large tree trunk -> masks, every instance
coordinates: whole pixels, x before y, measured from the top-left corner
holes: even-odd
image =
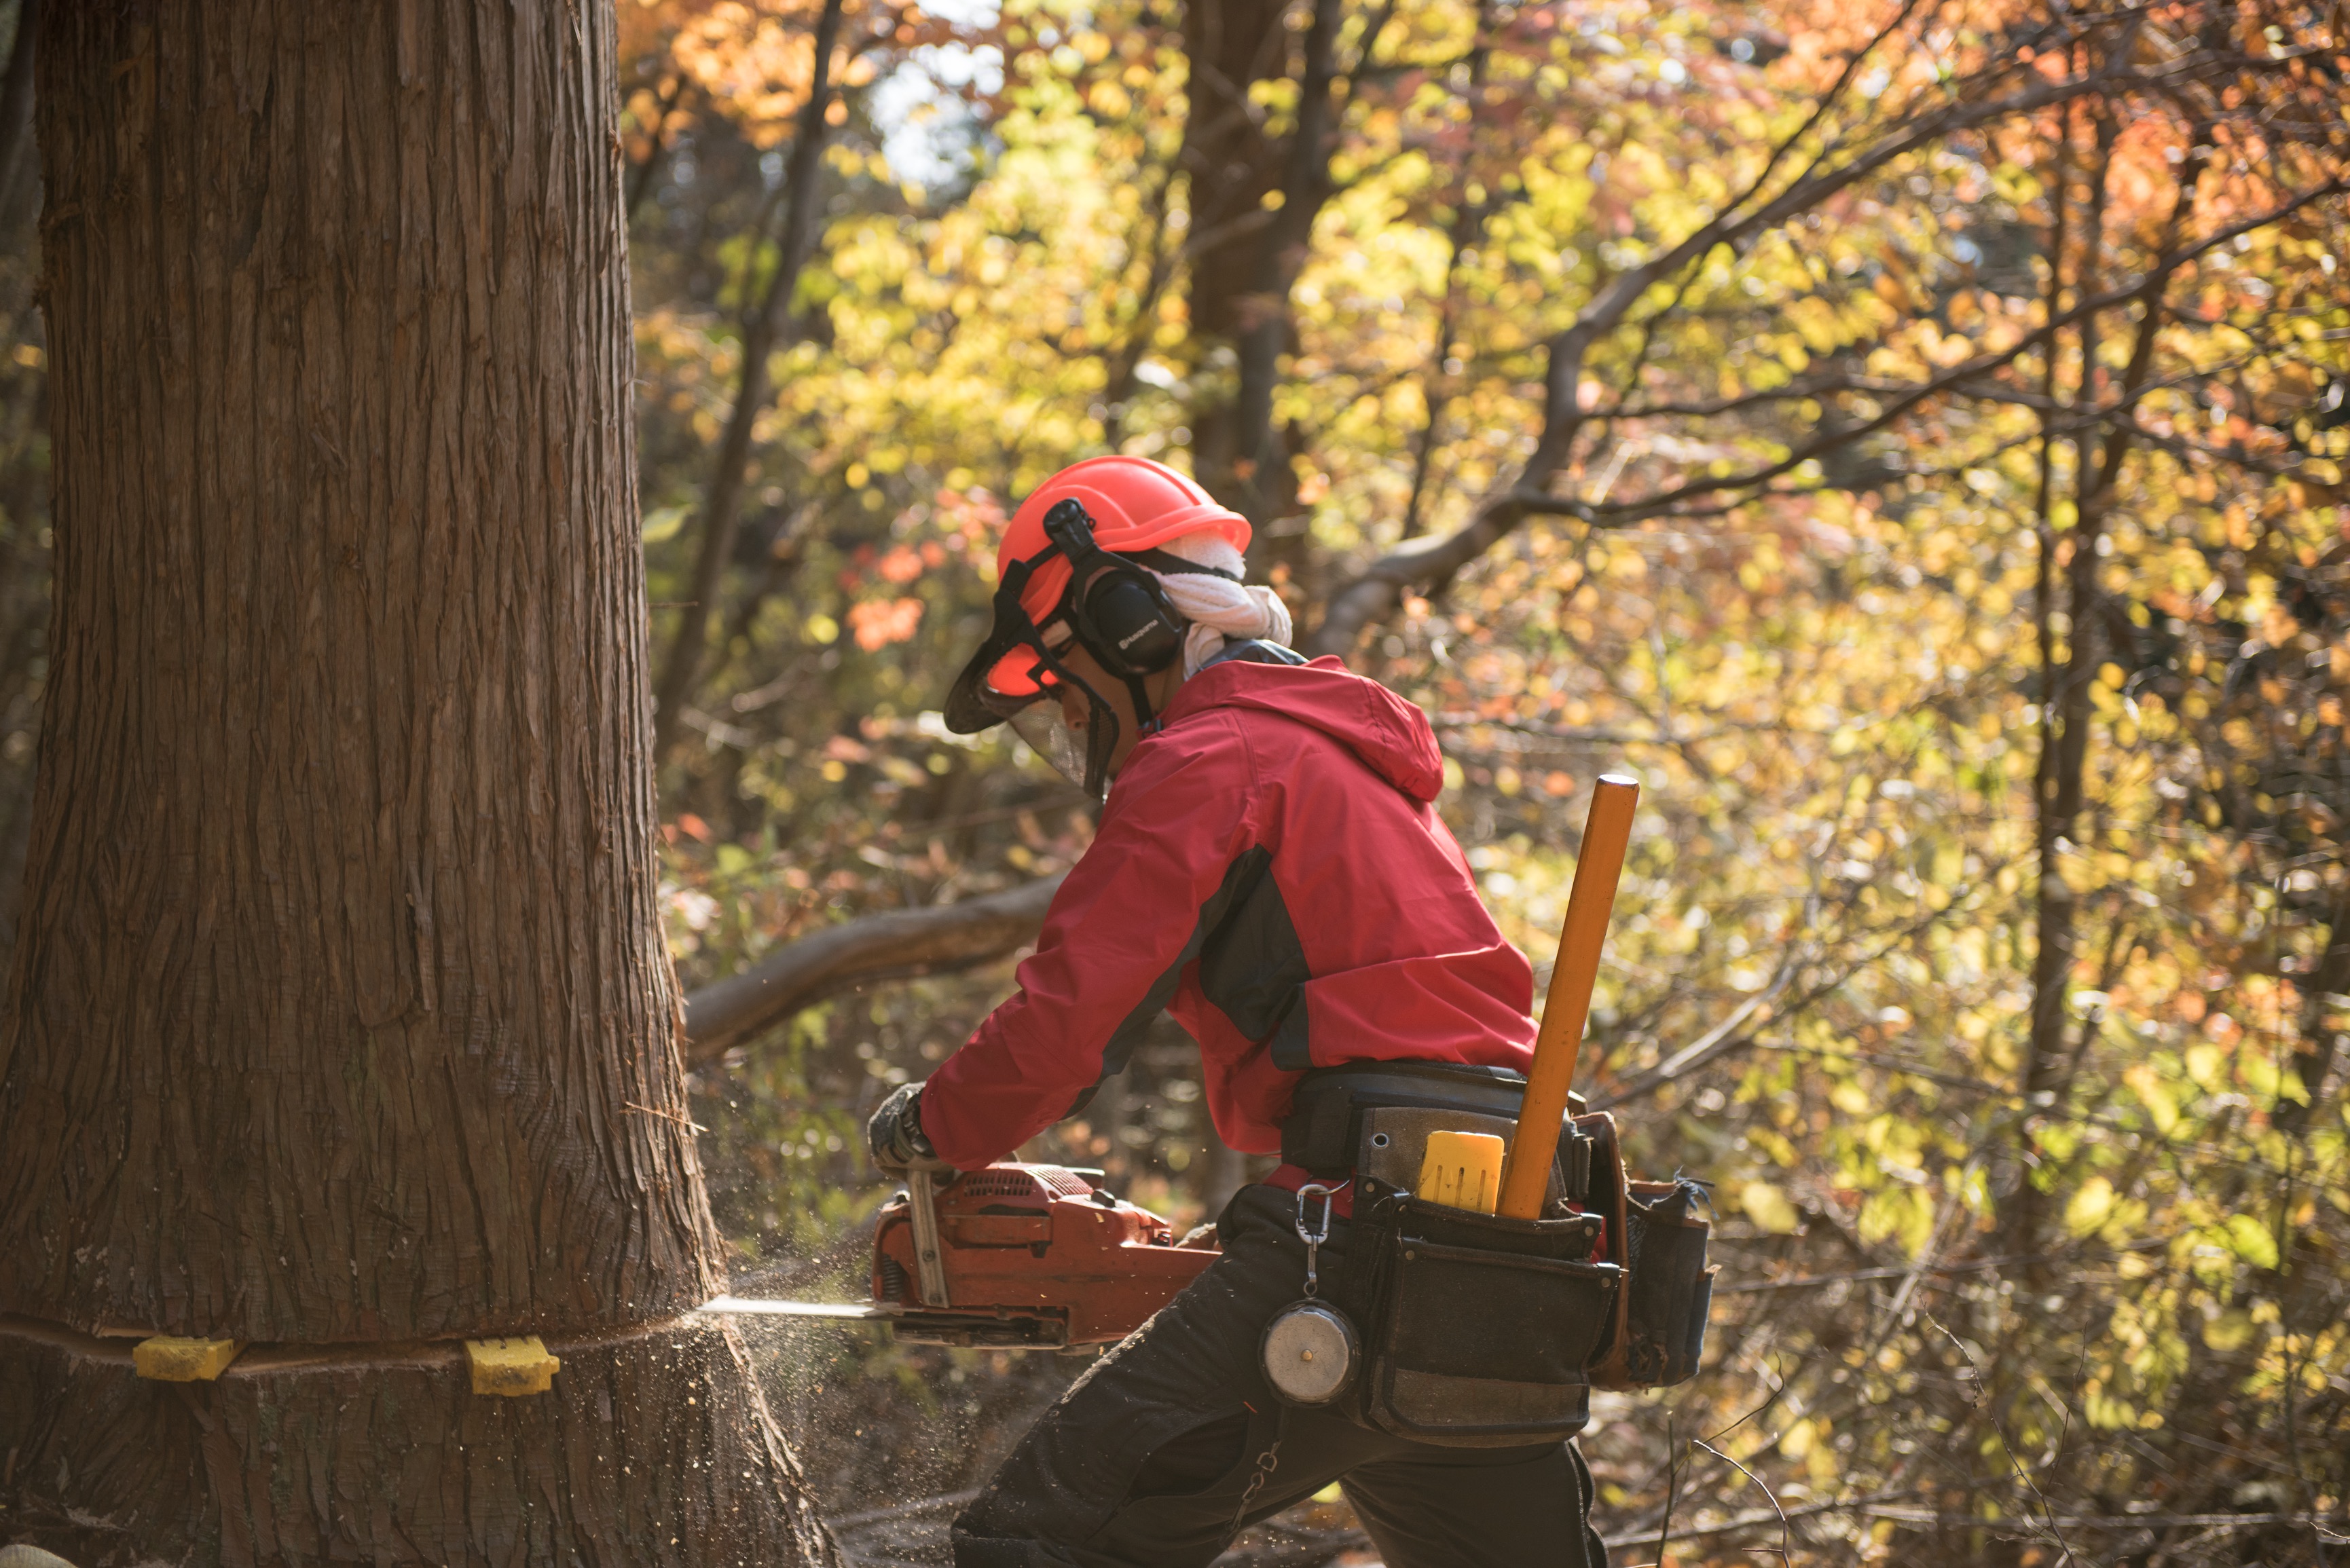
[[[635,544],[629,304],[609,6],[463,0],[316,5],[166,2],[58,9],[47,18],[39,85],[57,486],[55,635],[19,942],[0,1030],[0,1491],[19,1518],[78,1516],[81,1550],[127,1560],[700,1563],[819,1559],[829,1552],[733,1334],[681,1315],[719,1287],[719,1249],[683,1113],[675,992],[655,909],[642,572]],[[550,1393],[511,1400],[472,1395],[460,1340],[536,1333],[566,1360]],[[216,1383],[142,1382],[123,1353],[151,1334],[234,1339],[250,1346]]]

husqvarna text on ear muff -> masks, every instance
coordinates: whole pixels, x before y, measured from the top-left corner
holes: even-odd
[[[1074,576],[1064,604],[1078,640],[1107,671],[1129,681],[1164,670],[1182,651],[1184,630],[1183,622],[1152,573],[1101,549],[1095,540],[1093,523],[1080,502],[1067,498],[1052,506],[1043,521],[1046,535],[1070,563]],[[1148,725],[1149,707],[1138,694],[1139,712]]]

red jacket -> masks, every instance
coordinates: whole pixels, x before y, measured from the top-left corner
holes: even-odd
[[[921,1099],[922,1127],[943,1159],[968,1169],[1002,1158],[1050,1124],[1080,1109],[1103,1078],[1122,1069],[1154,1016],[1168,1010],[1201,1045],[1207,1101],[1223,1141],[1243,1153],[1274,1153],[1298,1075],[1306,1068],[1362,1060],[1420,1059],[1527,1068],[1534,1037],[1531,969],[1486,913],[1459,847],[1430,805],[1441,786],[1441,759],[1425,715],[1384,688],[1326,657],[1304,667],[1222,661],[1186,681],[1164,712],[1164,728],[1138,743],[1107,799],[1097,836],[1053,900],[1035,952],[1017,969],[1018,989],[931,1077]]]

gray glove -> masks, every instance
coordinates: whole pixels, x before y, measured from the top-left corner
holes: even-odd
[[[871,1116],[868,1127],[868,1144],[876,1165],[887,1170],[904,1172],[915,1158],[936,1158],[936,1151],[921,1127],[920,1110],[920,1083],[909,1083],[892,1092]]]

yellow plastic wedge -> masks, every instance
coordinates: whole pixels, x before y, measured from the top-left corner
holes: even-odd
[[[561,1365],[559,1359],[549,1353],[539,1336],[514,1337],[465,1341],[465,1346],[471,1368],[473,1392],[478,1395],[521,1397],[546,1392]]]
[[[242,1348],[238,1342],[225,1339],[207,1339],[158,1335],[141,1342],[133,1348],[134,1369],[140,1377],[153,1380],[184,1382],[214,1380],[234,1362]]]
[[[1419,1198],[1442,1205],[1488,1214],[1493,1213],[1498,1199],[1506,1147],[1503,1138],[1493,1135],[1436,1130],[1430,1134],[1416,1192]]]

